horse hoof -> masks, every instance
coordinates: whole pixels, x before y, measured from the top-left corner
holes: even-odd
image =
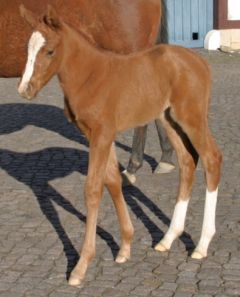
[[[202,255],[200,252],[196,251],[194,251],[191,256],[192,259],[196,259],[199,260],[204,258],[207,256]]]
[[[157,244],[154,248],[156,251],[163,252],[169,251],[169,249],[167,249],[161,242]]]
[[[125,169],[122,173],[123,181],[123,185],[125,186],[129,185],[133,185],[136,181],[136,179],[135,175],[130,173],[126,170]]]
[[[173,164],[165,162],[159,162],[159,163],[155,171],[155,173],[159,174],[163,174],[168,173],[174,170],[175,168],[175,166]]]
[[[80,286],[82,282],[82,279],[78,277],[75,275],[71,275],[68,281],[68,284],[71,286]]]
[[[129,259],[130,258],[120,255],[118,255],[115,260],[116,263],[121,264],[122,264],[128,261]]]

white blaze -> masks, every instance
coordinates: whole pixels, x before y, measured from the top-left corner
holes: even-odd
[[[42,34],[41,33],[37,31],[38,32],[34,32],[31,37],[28,44],[28,57],[27,62],[23,76],[20,84],[18,89],[19,93],[24,92],[27,88],[29,81],[30,81],[34,70],[34,66],[37,55],[42,47],[43,47],[46,41]]]

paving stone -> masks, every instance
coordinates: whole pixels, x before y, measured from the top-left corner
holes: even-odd
[[[200,264],[195,263],[191,263],[187,262],[189,263],[183,263],[178,266],[178,270],[183,271],[197,272],[199,269],[200,268]]]
[[[202,269],[197,275],[198,279],[202,280],[205,279],[215,279],[219,280],[221,277],[221,273],[222,273],[221,269],[207,268],[209,269]]]
[[[204,294],[194,294],[193,297],[212,297],[212,295]]]
[[[221,285],[221,281],[211,280],[202,280],[199,282],[199,286],[200,292],[210,294],[214,294],[218,293],[220,285]]]
[[[192,297],[193,295],[194,294],[183,292],[177,292],[172,296],[175,297]]]
[[[68,292],[65,293],[56,291],[56,292],[51,293],[49,296],[50,297],[75,297],[76,296],[76,292],[75,294],[71,293],[66,293]]]
[[[187,293],[191,293],[193,294],[197,292],[197,285],[189,283],[184,283],[186,284],[179,284],[177,287],[177,288],[176,292],[178,293],[182,292],[181,293],[185,292]]]
[[[149,296],[154,297],[172,297],[174,293],[171,291],[159,289],[157,290],[152,291],[151,295]]]

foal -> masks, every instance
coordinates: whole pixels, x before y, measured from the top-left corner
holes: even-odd
[[[163,251],[170,249],[172,242],[183,232],[186,213],[199,154],[202,160],[207,180],[206,201],[201,238],[191,257],[200,259],[207,256],[208,246],[215,232],[215,212],[220,175],[221,155],[212,137],[208,127],[207,118],[210,90],[210,71],[205,61],[190,50],[179,47],[166,45],[158,46],[150,50],[127,56],[123,56],[97,49],[90,44],[82,33],[78,32],[62,21],[54,9],[49,6],[47,12],[40,21],[31,12],[22,7],[22,14],[26,20],[35,29],[28,43],[28,58],[25,70],[18,89],[19,93],[28,99],[32,99],[37,93],[50,79],[53,75],[57,74],[73,119],[75,123],[86,135],[89,140],[90,145],[88,174],[85,189],[85,195],[87,210],[86,232],[80,259],[70,276],[69,285],[79,285],[84,277],[88,266],[95,253],[95,242],[98,211],[104,185],[108,188],[114,202],[119,219],[121,235],[121,245],[116,261],[121,264],[130,258],[130,250],[133,233],[133,228],[124,199],[121,188],[121,179],[113,143],[117,132],[139,125],[143,125],[154,119],[160,119],[166,129],[168,135],[176,151],[180,170],[180,186],[172,221],[169,229],[163,239],[156,245],[156,250]]]

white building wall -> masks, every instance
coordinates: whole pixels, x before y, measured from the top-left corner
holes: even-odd
[[[219,30],[214,30],[208,33],[205,39],[204,46],[206,49],[211,50],[215,50],[219,48],[222,50],[227,52],[238,51],[240,52],[240,28],[238,29],[231,29]],[[240,0],[228,0],[228,13],[227,13],[229,22],[230,21],[236,21],[240,20]]]
[[[228,20],[240,20],[240,0],[228,0]]]

